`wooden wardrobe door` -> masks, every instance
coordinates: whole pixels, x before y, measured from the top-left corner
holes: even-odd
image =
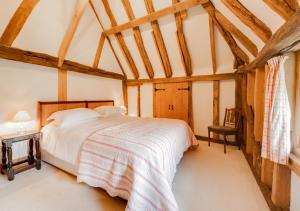
[[[154,84],[154,116],[156,117],[165,118],[180,119],[190,123],[189,115],[190,97],[191,90],[189,82],[184,82],[180,83],[174,83]]]
[[[171,118],[184,120],[185,121],[188,123],[189,123],[189,96],[190,88],[188,83],[186,82],[182,82],[184,83],[175,83],[171,86],[173,87],[172,94],[172,116]]]
[[[167,84],[155,84],[154,87],[154,117],[165,118],[170,118],[170,117],[172,114],[171,107],[172,99],[170,95],[172,87],[171,87]]]

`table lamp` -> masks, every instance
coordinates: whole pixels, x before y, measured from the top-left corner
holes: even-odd
[[[23,111],[19,111],[14,115],[13,120],[13,122],[19,123],[20,127],[20,133],[22,134],[26,132],[25,125],[25,123],[30,121],[32,120],[29,114],[27,113],[29,112]]]

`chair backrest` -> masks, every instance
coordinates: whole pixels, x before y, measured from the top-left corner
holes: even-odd
[[[241,115],[239,110],[235,108],[227,109],[226,107],[224,120],[223,125],[224,126],[233,128],[237,128],[239,127],[240,119]]]

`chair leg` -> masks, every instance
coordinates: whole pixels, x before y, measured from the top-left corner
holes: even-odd
[[[208,130],[208,146],[210,146],[210,130]]]
[[[222,136],[224,137],[224,154],[226,154],[226,150],[227,140],[226,135]]]
[[[241,148],[241,143],[239,139],[238,134],[235,135],[238,146],[239,151]]]

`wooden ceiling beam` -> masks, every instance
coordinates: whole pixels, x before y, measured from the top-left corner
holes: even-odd
[[[296,0],[289,0],[289,2],[284,0],[263,0],[269,7],[283,18],[286,20],[290,17],[295,13],[296,9],[295,7],[297,7],[298,3]]]
[[[192,74],[192,63],[191,58],[187,44],[183,28],[182,14],[179,12],[174,14],[176,23],[177,31],[176,33],[179,46],[180,53],[185,71],[187,76],[191,76]],[[179,3],[179,0],[172,0],[173,4]]]
[[[231,22],[220,12],[216,9],[215,10],[215,14],[216,18],[218,21],[223,27],[225,29],[229,32],[244,45],[244,46],[252,55],[256,57],[258,53],[258,49],[256,45],[242,32]]]
[[[142,59],[147,73],[150,79],[154,77],[154,71],[148,55],[146,51],[141,33],[140,29],[138,26],[133,28],[134,35],[135,41],[137,45],[140,55]],[[123,5],[125,9],[127,15],[130,21],[134,20],[135,18],[131,5],[129,0],[122,0]]]
[[[290,7],[291,8],[295,11],[298,9],[299,5],[298,0],[285,0],[286,2]]]
[[[232,52],[236,59],[237,65],[238,66],[244,65],[245,63],[248,64],[249,62],[249,58],[247,54],[239,47],[234,39],[230,33],[225,29],[223,27],[218,21],[216,18],[215,14],[215,10],[214,5],[210,2],[207,4],[203,5],[204,8],[208,13],[211,18],[213,18],[214,22],[218,29],[221,34],[227,43]]]
[[[121,63],[113,47],[109,37],[106,37],[109,45],[120,68],[122,72],[125,77],[126,79],[127,77],[127,76]],[[92,9],[95,16],[102,30],[102,34],[100,35],[104,35],[103,33],[104,29],[103,25],[100,19],[92,1],[93,0],[89,0],[89,4]],[[96,53],[97,55],[97,52]]]
[[[12,17],[10,21],[6,27],[0,39],[0,45],[4,45],[10,47],[13,43],[16,38],[23,27],[26,21],[35,7],[39,1],[40,0],[23,0],[22,2]]]
[[[172,69],[167,51],[162,34],[157,20],[153,21],[151,21],[151,26],[153,30],[153,32],[152,34],[160,57],[165,74],[165,75],[167,78],[172,77]],[[155,12],[152,0],[144,0],[148,14],[151,14]]]
[[[246,72],[255,70],[257,68],[264,66],[268,60],[276,56],[284,54],[289,52],[296,51],[300,49],[300,8],[298,8],[294,15],[290,17],[286,23],[277,30],[269,41],[258,54],[255,60],[250,63],[250,64],[240,68],[238,72]]]
[[[19,49],[0,45],[0,58],[15,61],[31,64],[39,65],[47,67],[56,68],[55,71],[58,67],[58,62],[59,58],[46,54],[29,51]],[[125,77],[123,75],[103,70],[98,68],[94,68],[75,62],[67,60],[65,60],[63,64],[59,69],[71,71],[86,74],[103,77],[122,80],[125,80]]]
[[[217,64],[216,53],[215,36],[215,25],[214,20],[210,15],[209,18],[209,23],[210,39],[211,55],[211,59],[212,63],[213,73],[216,74],[217,70]]]
[[[74,12],[73,16],[67,30],[65,34],[62,42],[59,49],[58,54],[59,61],[58,62],[58,67],[61,67],[63,64],[68,50],[77,28],[79,24],[81,18],[87,6],[88,1],[86,0],[78,0]]]
[[[238,1],[240,0],[222,0],[222,1],[227,8],[247,26],[259,37],[266,43],[271,37],[272,36],[272,32],[270,28],[253,14],[243,5]]]
[[[231,80],[236,78],[236,74],[232,73],[224,73],[226,74],[221,74],[203,75],[195,76],[181,77],[163,78],[147,79],[131,80],[127,80],[127,86],[135,86],[140,85],[146,83],[173,83],[184,82],[203,81],[212,81],[227,80]]]
[[[135,79],[138,79],[139,77],[139,73],[134,61],[129,50],[121,33],[116,33],[115,36],[118,43],[124,56],[126,61],[132,72]],[[117,26],[117,22],[114,16],[107,0],[102,0],[103,5],[110,20],[112,27]]]
[[[136,19],[133,20],[123,24],[113,27],[109,29],[104,32],[106,36],[107,36],[121,32],[125,30],[129,29],[148,23],[155,21],[165,16],[184,11],[191,8],[207,3],[210,0],[185,0],[185,1],[175,4],[171,6],[149,14],[140,18]]]
[[[101,34],[99,41],[98,46],[94,60],[93,64],[93,68],[97,68],[98,67],[102,52],[104,45],[106,36],[105,38],[104,34]]]

